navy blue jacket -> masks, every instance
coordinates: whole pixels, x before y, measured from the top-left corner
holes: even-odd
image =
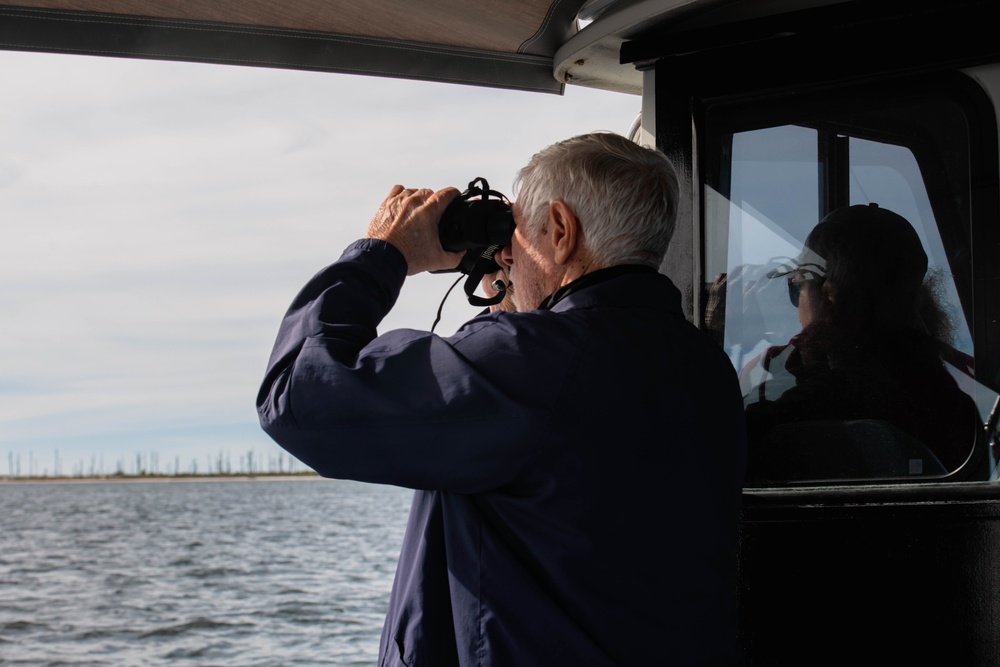
[[[736,663],[736,545],[745,455],[743,406],[735,372],[719,348],[681,316],[679,292],[666,277],[653,271],[610,271],[585,277],[582,286],[545,311],[481,314],[448,338],[408,329],[376,336],[376,327],[393,305],[405,277],[406,261],[395,248],[379,240],[362,240],[351,245],[340,260],[315,276],[296,298],[283,321],[257,404],[262,427],[282,446],[322,475],[417,488],[382,636],[381,665],[436,666],[728,665]]]

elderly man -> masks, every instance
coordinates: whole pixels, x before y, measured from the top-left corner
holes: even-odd
[[[737,662],[735,592],[737,524],[746,450],[742,402],[735,373],[723,353],[683,318],[678,290],[658,270],[674,226],[679,186],[666,157],[610,133],[574,137],[544,149],[521,171],[513,240],[499,255],[516,312],[500,310],[474,318],[449,338],[406,329],[376,336],[376,327],[393,305],[406,275],[456,266],[461,255],[441,250],[436,223],[457,192],[393,188],[360,240],[307,284],[285,315],[258,400],[261,425],[283,447],[325,476],[405,486],[416,490],[382,637],[380,665],[730,665]]]

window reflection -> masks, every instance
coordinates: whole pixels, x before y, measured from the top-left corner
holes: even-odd
[[[741,377],[751,439],[748,485],[759,486],[836,481],[947,479],[988,477],[988,457],[981,456],[982,405],[977,407],[972,338],[960,297],[959,280],[968,280],[968,255],[960,227],[963,212],[950,209],[947,225],[936,221],[925,186],[926,168],[904,144],[892,143],[906,135],[897,131],[889,144],[871,138],[891,126],[889,109],[872,113],[872,128],[866,137],[846,136],[865,127],[866,116],[852,116],[847,134],[829,119],[720,135],[718,167],[706,190],[705,268],[707,276],[704,327],[723,346]],[[834,202],[841,202],[833,216],[817,223]],[[968,176],[948,174],[956,184]],[[926,107],[916,116],[930,116]]]
[[[976,406],[946,370],[940,356],[943,351],[959,354],[939,342],[950,337],[951,324],[940,302],[933,275],[927,276],[928,258],[914,229],[903,217],[873,204],[840,208],[823,219],[807,237],[802,251],[793,260],[768,272],[764,279],[782,282],[787,290],[788,306],[795,309],[801,329],[787,344],[769,347],[740,372],[747,403],[746,415],[752,446],[749,479],[764,482],[830,477],[895,477],[911,475],[942,475],[963,466],[979,425]]]

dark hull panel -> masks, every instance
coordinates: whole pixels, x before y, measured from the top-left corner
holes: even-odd
[[[956,495],[956,489],[924,489],[918,494],[922,499],[860,494],[855,489],[835,492],[827,503],[804,504],[780,493],[748,493],[745,497],[744,519],[741,533],[740,578],[741,642],[750,665],[894,664],[993,665],[1000,657],[1000,566],[994,556],[1000,549],[1000,498],[985,484]]]

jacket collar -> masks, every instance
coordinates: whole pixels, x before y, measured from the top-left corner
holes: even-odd
[[[670,280],[651,267],[639,265],[618,265],[589,273],[558,289],[543,301],[538,310],[552,310],[556,312],[599,305],[637,306],[655,308],[664,308],[681,313],[680,293]]]

